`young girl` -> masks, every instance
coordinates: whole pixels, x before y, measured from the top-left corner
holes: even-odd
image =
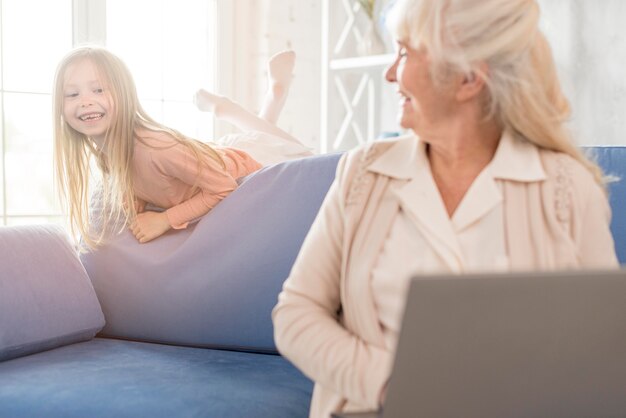
[[[195,98],[199,110],[210,111],[249,132],[229,136],[221,140],[221,145],[210,145],[190,138],[155,121],[143,109],[139,103],[134,82],[125,64],[108,50],[97,47],[80,47],[70,52],[57,67],[54,86],[54,157],[58,188],[62,201],[67,201],[72,229],[79,232],[88,247],[94,248],[103,242],[113,225],[128,225],[141,244],[153,240],[171,229],[183,229],[191,221],[204,215],[237,187],[237,179],[247,175],[270,163],[312,155],[310,149],[274,125],[282,107],[289,87],[295,56],[292,51],[276,54],[269,62],[270,87],[260,117],[250,113],[228,99],[200,90]],[[91,156],[95,159],[102,175],[102,211],[99,231],[94,232],[89,220],[89,186]],[[162,208],[163,212],[145,210],[147,204]]]

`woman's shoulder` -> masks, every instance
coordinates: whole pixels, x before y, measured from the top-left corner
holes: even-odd
[[[589,168],[575,158],[565,153],[542,149],[540,154],[546,175],[546,181],[543,187],[544,193],[553,196],[557,217],[564,222],[570,219],[573,208],[582,208],[592,204],[608,208],[608,201],[605,189],[599,184]]]
[[[345,153],[338,164],[336,176],[340,189],[345,197],[347,204],[353,203],[367,189],[376,182],[379,177],[383,178],[396,177],[392,173],[396,171],[403,172],[402,167],[410,158],[405,158],[414,154],[417,141],[416,137],[412,135],[404,136],[384,139],[362,145]]]
[[[342,158],[341,168],[348,171],[356,166],[366,168],[370,166],[388,152],[392,149],[400,154],[410,154],[414,152],[415,146],[417,140],[415,136],[410,134],[400,136],[382,139],[364,144],[346,152]]]
[[[597,184],[593,174],[583,163],[567,153],[544,149],[540,149],[539,153],[544,169],[549,180],[556,182],[560,182],[567,181],[576,184],[587,184],[585,185]]]

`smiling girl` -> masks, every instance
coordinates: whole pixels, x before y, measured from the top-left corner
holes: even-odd
[[[54,157],[57,184],[62,201],[67,203],[72,230],[79,232],[88,247],[93,248],[102,243],[112,225],[128,225],[136,238],[143,243],[153,240],[171,229],[183,229],[191,221],[204,215],[237,187],[237,179],[258,170],[270,160],[274,162],[312,155],[309,149],[270,122],[246,111],[230,100],[201,91],[195,99],[202,111],[209,109],[250,131],[230,138],[227,146],[211,145],[195,140],[157,122],[146,113],[138,101],[135,84],[127,67],[119,58],[107,50],[99,47],[80,47],[70,52],[59,64],[54,82]],[[294,55],[291,51],[273,56],[269,66],[272,91],[276,100],[266,100],[267,107],[273,123],[281,107],[290,81]],[[107,209],[101,215],[102,228],[95,233],[90,225],[89,200],[90,161],[93,156],[102,174],[102,206]],[[151,212],[144,209],[148,203],[164,210]],[[283,97],[275,96],[276,91],[282,91]]]

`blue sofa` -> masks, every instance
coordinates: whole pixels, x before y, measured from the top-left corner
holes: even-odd
[[[591,147],[587,148],[591,155],[603,169],[607,175],[611,175],[615,177],[615,181],[609,185],[609,192],[612,215],[611,229],[615,242],[615,248],[620,264],[626,264],[626,217],[624,213],[626,210],[626,147],[622,146],[604,146],[600,147]]]
[[[45,351],[0,362],[0,417],[292,417],[307,417],[312,383],[277,353],[273,342],[270,312],[309,227],[333,178],[339,155],[325,155],[281,164],[264,169],[244,180],[241,187],[215,208],[213,213],[186,230],[169,234],[152,243],[140,246],[126,232],[95,254],[84,254],[81,260],[92,282],[107,323],[95,338],[82,336],[84,341],[59,346]],[[626,220],[622,213],[626,205],[626,187],[623,181],[611,184],[612,228],[620,261],[626,262]],[[591,150],[608,173],[626,177],[626,147],[598,147]]]
[[[36,235],[32,228],[0,230],[0,251],[29,252],[30,243],[16,249],[8,241],[37,240],[38,255],[31,253],[23,260],[9,258],[0,261],[13,266],[14,279],[18,280],[25,263],[46,264],[44,273],[38,267],[33,272],[43,277],[35,286],[44,287],[45,294],[24,296],[29,301],[36,297],[43,306],[53,298],[56,302],[38,315],[37,322],[49,322],[39,333],[54,326],[62,339],[37,343],[35,348],[14,347],[4,352],[5,356],[17,357],[0,363],[0,417],[247,417],[288,418],[307,417],[313,383],[276,352],[270,313],[277,300],[277,296],[333,178],[339,154],[307,158],[267,167],[243,180],[239,188],[198,222],[185,230],[173,231],[150,243],[140,245],[126,230],[96,252],[81,255],[80,260],[97,296],[97,311],[75,303],[77,293],[57,295],[65,277],[47,277],[60,268],[59,259],[67,258],[67,266],[75,264],[68,255],[56,250],[58,238],[54,231]],[[85,332],[66,338],[67,328],[48,317],[60,315],[58,310],[63,303],[71,307],[63,322],[74,321],[76,317],[92,317],[91,326],[101,330],[94,339]],[[33,312],[23,309],[17,314],[2,307],[5,279],[0,277],[0,327],[4,323],[2,315],[33,316]],[[2,339],[16,338],[0,328],[0,362],[3,358]],[[46,260],[46,254],[54,252],[52,259]],[[87,328],[83,321],[77,328]],[[72,287],[82,278],[77,276]]]

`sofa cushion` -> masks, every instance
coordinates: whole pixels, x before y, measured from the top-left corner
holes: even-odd
[[[52,225],[39,225],[35,226],[0,227],[0,361],[29,354],[80,341],[91,339],[104,326],[104,318],[93,288],[76,252],[72,247],[66,234],[60,227]]]
[[[307,418],[313,383],[281,356],[163,345],[101,338],[95,338],[90,341],[6,362],[0,364],[0,416],[5,417],[90,418],[151,417],[288,418]]]
[[[271,311],[308,230],[334,177],[339,155],[325,155],[291,161],[264,168],[245,179],[239,187],[198,222],[184,230],[171,231],[149,243],[139,244],[127,229],[98,250],[81,256],[101,303],[107,323],[101,335],[146,341],[217,348],[228,348],[264,352],[275,352]]]

